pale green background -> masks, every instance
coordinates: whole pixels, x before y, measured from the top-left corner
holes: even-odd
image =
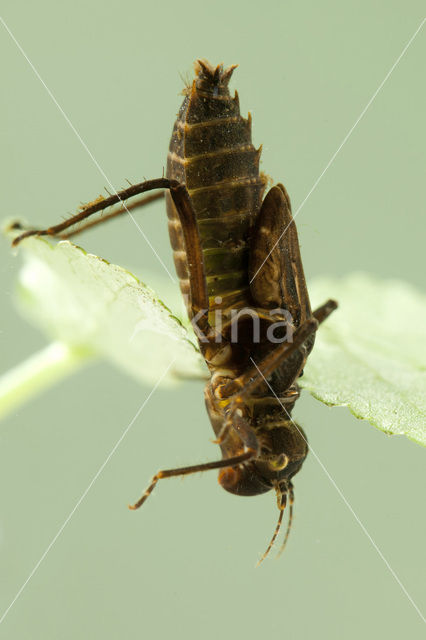
[[[253,568],[274,528],[277,515],[273,494],[242,500],[219,489],[214,473],[162,483],[142,512],[130,513],[126,508],[158,468],[214,459],[218,453],[203,405],[202,384],[189,383],[176,390],[156,392],[0,626],[0,637],[10,640],[174,638],[269,638],[298,639],[422,638],[422,621],[312,454],[296,480],[296,520],[285,556]],[[263,142],[263,169],[286,185],[297,208],[422,20],[422,2],[385,1],[225,2],[46,2],[3,2],[4,19],[115,187],[161,174],[182,82],[178,74],[190,71],[195,57],[240,64],[233,81],[240,94],[242,111],[252,110],[255,143]],[[425,28],[413,43],[297,218],[306,274],[343,274],[360,268],[385,277],[400,277],[421,287],[424,238],[423,141]],[[0,428],[0,616],[9,605],[150,391],[105,364],[90,368],[15,412]],[[327,409],[304,393],[295,413],[306,430],[310,443],[416,603],[424,608],[424,450],[404,438],[390,438],[341,409]],[[103,191],[104,179],[6,31],[0,28],[0,56],[2,61],[1,170],[2,217],[24,215],[34,224],[49,225]],[[17,315],[11,296],[20,259],[12,256],[3,241],[1,267],[1,370],[6,370],[43,346],[46,339]],[[89,233],[80,243],[88,250],[140,272],[162,269],[129,219]],[[167,265],[172,264],[162,205],[138,214],[141,225]]]

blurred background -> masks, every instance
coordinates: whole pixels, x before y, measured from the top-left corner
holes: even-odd
[[[215,472],[161,483],[143,510],[131,514],[125,505],[138,497],[155,470],[215,459],[218,452],[203,404],[202,383],[186,383],[173,390],[156,389],[129,432],[45,556],[46,550],[151,390],[104,363],[91,366],[16,411],[0,425],[0,618],[42,557],[42,561],[0,625],[0,639],[134,638],[267,637],[333,639],[423,637],[422,620],[409,598],[424,608],[424,450],[403,437],[388,437],[342,408],[329,409],[304,393],[294,412],[316,453],[406,589],[405,593],[312,454],[295,480],[296,502],[293,530],[285,554],[277,561],[273,555],[258,569],[254,568],[272,533],[278,516],[273,494],[244,499],[227,494],[218,486]],[[103,1],[18,3],[3,1],[3,19],[115,188],[162,174],[173,122],[181,101],[182,75],[191,74],[195,58],[240,65],[231,84],[239,91],[242,113],[252,112],[254,144],[263,143],[262,170],[287,186],[295,210],[302,202],[421,23],[425,6],[419,1],[354,1],[232,3]],[[424,251],[424,88],[423,77],[426,34],[423,28],[413,42],[297,216],[306,276],[345,274],[358,269],[424,286],[420,259]],[[102,192],[107,182],[4,27],[0,28],[3,98],[0,108],[2,217],[24,217],[35,226],[48,226]],[[0,353],[2,373],[45,346],[47,339],[18,315],[12,298],[20,260],[2,239]],[[78,237],[82,247],[142,275],[163,269],[129,218]],[[165,212],[161,202],[136,215],[147,236],[168,267],[172,267]]]

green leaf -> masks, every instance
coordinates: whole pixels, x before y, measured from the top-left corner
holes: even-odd
[[[330,406],[347,406],[356,417],[364,419],[389,434],[402,434],[419,443],[426,445],[426,298],[409,285],[399,281],[383,281],[366,274],[352,274],[342,279],[325,278],[317,279],[310,288],[311,296],[314,306],[333,296],[339,303],[339,309],[330,316],[318,332],[315,345],[305,369],[305,373],[299,383],[315,397]]]
[[[177,381],[178,377],[206,378],[206,368],[197,348],[195,338],[158,298],[154,292],[129,272],[94,255],[67,241],[63,241],[54,245],[42,238],[28,238],[19,245],[25,261],[19,275],[18,300],[23,313],[56,341],[110,360],[141,381],[156,383],[173,360],[169,373],[162,381],[170,384]]]

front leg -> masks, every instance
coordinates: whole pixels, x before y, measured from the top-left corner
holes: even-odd
[[[259,455],[260,447],[256,436],[254,432],[242,415],[239,409],[235,409],[228,417],[229,422],[241,441],[241,447],[242,451],[231,457],[216,461],[179,468],[163,470],[158,471],[153,477],[149,485],[139,500],[134,504],[128,507],[133,510],[140,508],[152,492],[160,479],[188,475],[194,473],[217,469],[227,469],[228,473],[227,478],[232,469],[255,458]]]

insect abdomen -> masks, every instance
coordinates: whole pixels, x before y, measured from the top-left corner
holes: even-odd
[[[220,66],[215,69],[201,60],[196,67],[197,76],[187,93],[180,110],[173,131],[168,154],[167,177],[186,184],[196,213],[203,251],[204,263],[211,310],[221,307],[226,318],[226,309],[243,307],[249,304],[248,257],[248,244],[251,230],[260,205],[266,181],[259,173],[260,149],[256,150],[251,142],[251,118],[245,119],[240,115],[238,96],[230,97],[228,84],[233,68],[225,70]],[[189,283],[185,249],[180,224],[171,199],[167,195],[167,205],[169,221],[169,232],[182,292],[188,295]],[[221,303],[214,300],[218,297],[222,298]],[[214,324],[214,314],[209,320]]]

